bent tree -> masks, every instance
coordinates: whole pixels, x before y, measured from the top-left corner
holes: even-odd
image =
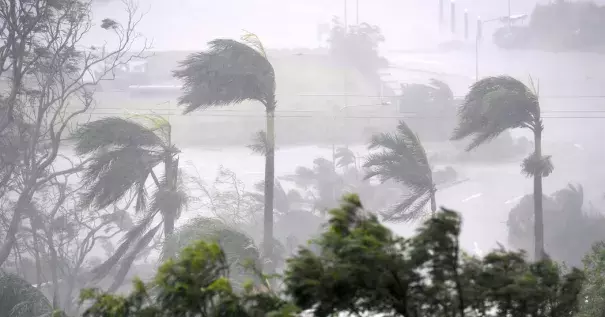
[[[132,120],[115,117],[108,117],[85,124],[74,133],[77,154],[90,158],[90,162],[86,167],[83,180],[87,190],[83,193],[81,203],[83,207],[97,210],[106,208],[124,199],[128,193],[134,193],[136,211],[142,214],[139,220],[127,233],[113,255],[93,271],[97,278],[105,277],[116,264],[122,263],[110,289],[111,292],[119,287],[137,256],[163,228],[164,237],[170,236],[174,231],[175,222],[187,204],[188,198],[179,167],[179,151],[171,140],[171,125],[163,118],[143,117],[152,124],[145,125]],[[152,182],[155,189],[149,198],[147,189],[148,181]],[[156,167],[161,167],[164,175],[157,175]],[[159,223],[153,225],[154,219],[161,218]]]
[[[275,177],[275,131],[274,127],[275,111],[277,103],[275,94],[276,86],[274,69],[268,59],[262,43],[254,34],[248,33],[243,38],[244,42],[227,39],[216,39],[208,43],[210,48],[206,51],[191,55],[180,64],[180,68],[174,72],[174,76],[183,81],[183,94],[179,99],[179,104],[186,106],[184,113],[189,113],[196,110],[202,110],[213,107],[240,103],[247,100],[257,101],[264,105],[266,114],[266,143],[265,164],[265,187],[263,253],[266,259],[271,259],[273,250],[272,242],[273,238],[273,192]]]
[[[393,180],[405,186],[409,192],[403,197],[402,201],[383,214],[385,221],[408,221],[417,219],[424,216],[425,206],[430,202],[431,214],[434,218],[437,207],[435,194],[437,189],[433,179],[433,174],[424,148],[418,137],[407,125],[404,121],[400,121],[395,133],[381,133],[373,136],[368,149],[381,149],[380,152],[369,154],[364,166],[368,171],[365,177],[367,179],[377,177],[382,183]]]
[[[77,120],[93,106],[95,93],[99,82],[110,77],[114,69],[122,66],[142,53],[129,51],[139,39],[135,30],[140,20],[136,5],[125,0],[127,14],[125,24],[106,18],[96,25],[92,15],[92,2],[84,0],[29,0],[25,1],[4,1],[0,8],[0,75],[4,79],[0,94],[0,196],[10,200],[10,204],[3,204],[7,227],[0,239],[0,265],[4,264],[15,246],[17,233],[31,203],[47,185],[62,181],[58,178],[78,172],[83,167],[79,164],[62,170],[56,166],[70,160],[59,153],[68,132]],[[82,42],[93,28],[104,28],[112,39],[107,39],[106,44],[85,48]],[[143,50],[148,46],[144,43]]]
[[[470,151],[487,142],[492,140],[505,131],[516,128],[525,128],[531,130],[534,136],[534,152],[524,159],[522,165],[522,171],[525,175],[533,177],[534,185],[534,255],[537,259],[541,259],[545,256],[544,251],[543,197],[542,178],[548,176],[554,169],[550,156],[542,155],[542,133],[544,129],[541,116],[537,89],[531,80],[531,89],[520,81],[509,76],[486,77],[472,85],[470,90],[459,109],[458,116],[458,124],[453,133],[452,140],[460,140],[465,138],[474,137],[465,150]]]

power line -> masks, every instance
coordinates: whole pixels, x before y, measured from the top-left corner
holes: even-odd
[[[124,111],[122,114],[129,112],[148,111],[153,114],[157,111],[167,112],[162,115],[180,115],[180,111],[173,113],[174,110],[179,110],[181,109],[169,108],[135,108],[113,107],[99,107],[97,108],[93,108],[92,111],[85,113],[90,113],[99,110],[113,110],[110,113],[120,114],[120,112],[114,110],[120,110]],[[341,113],[347,109],[360,107],[362,106],[352,106],[338,111],[322,110],[276,110],[276,114],[283,113],[313,113],[332,114]],[[197,113],[201,115],[211,115],[215,113],[225,112],[226,113],[256,113],[260,111],[258,110],[221,109],[217,108],[216,109],[207,109]],[[556,113],[605,113],[605,110],[542,110],[541,114]],[[397,111],[398,114],[405,114],[414,115],[421,114],[420,112],[410,111]],[[375,106],[376,109],[385,108],[389,106]],[[68,110],[69,108],[76,109],[82,109],[74,106],[75,107],[66,107]]]
[[[290,97],[356,97],[379,98],[399,98],[403,95],[378,95],[356,94],[332,93],[321,94],[319,93],[309,93],[307,94],[276,94],[277,97],[283,96]],[[605,98],[605,95],[540,95],[539,97],[542,99],[601,99]],[[119,90],[117,91],[108,91],[110,92],[129,93],[129,90]],[[466,95],[457,95],[453,98],[464,98]],[[140,93],[134,93],[137,94],[142,94]]]
[[[458,117],[452,116],[337,116],[337,118],[344,119],[455,119]],[[201,113],[197,114],[175,114],[150,112],[148,113],[139,113],[137,114],[150,115],[159,115],[185,117],[222,117],[245,118],[265,118],[265,115],[241,115],[235,114],[231,115],[223,114],[205,114]],[[605,119],[605,116],[541,116],[545,119]],[[275,118],[327,118],[334,119],[333,115],[318,116],[304,115],[276,115]],[[123,115],[126,113],[120,112],[87,112],[80,115]]]
[[[296,95],[281,95],[282,96],[287,96],[310,97],[345,97],[343,96],[352,97],[358,97],[381,98],[399,98],[403,95],[387,95],[389,96],[381,95],[375,95],[353,94],[298,94]],[[605,95],[544,95],[540,95],[539,98],[542,99],[601,99],[605,98]],[[456,98],[464,98],[466,95],[458,95],[452,97]],[[281,96],[279,94],[276,96]]]

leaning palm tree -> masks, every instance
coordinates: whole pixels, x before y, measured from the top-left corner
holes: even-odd
[[[381,153],[370,153],[364,165],[368,170],[365,179],[376,177],[383,183],[392,180],[405,186],[408,192],[401,201],[383,214],[385,221],[410,221],[425,216],[425,207],[430,202],[431,213],[434,217],[437,208],[435,194],[437,189],[433,179],[432,170],[429,164],[425,150],[416,134],[409,128],[405,122],[400,121],[394,134],[388,133],[381,133],[373,136],[368,149],[382,149]]]
[[[79,128],[74,135],[76,142],[75,149],[78,155],[89,156],[92,161],[87,165],[83,180],[87,189],[81,199],[82,207],[98,209],[106,208],[123,200],[136,201],[135,206],[136,211],[142,213],[141,219],[127,232],[115,254],[93,271],[96,278],[103,278],[121,261],[120,268],[109,290],[115,290],[120,286],[132,264],[141,250],[148,246],[162,228],[165,237],[173,233],[175,223],[187,202],[187,195],[182,182],[179,167],[178,150],[171,141],[171,125],[162,118],[146,116],[145,119],[152,124],[145,125],[128,118],[110,117],[88,123]],[[146,183],[150,178],[155,188],[151,196],[151,201],[148,205],[149,196]],[[158,175],[154,169],[157,165],[163,168],[163,175]],[[152,224],[157,215],[162,219],[158,224]],[[125,198],[133,193],[131,200]]]
[[[276,86],[274,68],[268,60],[262,44],[256,35],[248,33],[242,38],[243,42],[227,39],[215,39],[209,43],[209,50],[191,55],[180,64],[180,68],[174,72],[174,76],[183,81],[183,94],[179,99],[179,105],[186,106],[185,113],[217,106],[221,106],[240,103],[247,100],[257,101],[264,105],[266,113],[266,127],[267,151],[265,155],[265,195],[264,218],[264,255],[271,259],[273,232],[273,196],[275,161],[275,140],[274,123],[276,104],[275,90]]]
[[[472,85],[470,90],[459,109],[458,116],[459,121],[451,140],[459,140],[473,136],[472,140],[465,150],[470,151],[487,142],[492,140],[505,131],[516,128],[528,128],[534,135],[534,152],[522,162],[522,170],[525,175],[534,177],[534,237],[535,257],[541,260],[544,256],[544,239],[542,178],[547,176],[554,170],[549,156],[543,156],[541,147],[543,126],[541,116],[537,90],[530,77],[532,89],[518,80],[508,76],[486,77]]]

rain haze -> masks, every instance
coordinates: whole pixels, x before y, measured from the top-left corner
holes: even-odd
[[[16,275],[43,292],[52,304],[76,316],[78,291],[93,286],[112,292],[128,292],[134,275],[149,280],[164,260],[177,256],[184,247],[199,239],[221,240],[227,232],[239,233],[246,244],[239,249],[271,262],[268,270],[283,272],[286,258],[325,229],[330,209],[338,207],[344,194],[357,192],[364,207],[398,235],[411,236],[422,222],[440,213],[441,207],[458,212],[462,216],[461,249],[479,256],[499,247],[526,250],[532,259],[540,248],[554,260],[578,266],[593,244],[605,240],[605,168],[599,164],[605,154],[601,136],[605,136],[605,42],[601,44],[605,13],[582,17],[591,12],[605,12],[605,1],[503,0],[177,0],[71,0],[83,4],[83,15],[60,24],[53,15],[39,18],[79,32],[59,35],[49,30],[14,40],[9,30],[1,29],[0,196],[3,205],[0,226],[0,274]],[[0,0],[0,21],[9,17],[8,0]],[[536,209],[541,210],[542,235],[535,232]],[[533,196],[535,192],[544,195],[541,204]],[[68,8],[51,8],[67,14]]]

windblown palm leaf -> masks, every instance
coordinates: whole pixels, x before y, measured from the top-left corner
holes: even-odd
[[[523,127],[531,127],[539,116],[539,108],[538,97],[523,83],[509,76],[487,77],[472,85],[470,91],[466,96],[459,110],[459,123],[454,132],[452,139],[457,141],[474,135],[472,142],[467,147],[468,151],[480,145],[493,139],[503,132],[509,129]]]
[[[267,154],[269,146],[269,141],[267,138],[266,132],[264,131],[259,131],[254,135],[253,139],[253,143],[247,146],[254,153],[260,154],[260,155],[264,156]]]
[[[4,272],[0,270],[0,315],[8,317],[31,317],[48,316],[52,312],[52,308],[51,304],[41,291],[40,291],[23,279],[16,275]]]
[[[346,167],[350,165],[354,165],[356,161],[356,159],[355,155],[351,149],[347,148],[340,147],[342,148],[337,148],[335,154],[336,165],[339,167]]]
[[[187,196],[180,173],[177,155],[179,151],[171,144],[170,135],[171,127],[165,119],[148,116],[136,117],[147,121],[148,125],[141,124],[133,120],[115,117],[102,119],[85,124],[75,132],[77,154],[91,156],[91,161],[86,168],[83,180],[87,189],[82,196],[81,203],[84,208],[102,209],[117,203],[130,192],[135,194],[137,211],[146,211],[136,225],[127,232],[114,255],[101,265],[93,270],[96,279],[105,277],[116,265],[120,264],[112,289],[118,288],[136,257],[158,233],[162,224],[165,236],[173,232],[174,223],[187,203]],[[151,178],[155,187],[151,196],[151,205],[147,204],[148,197],[147,182]],[[164,168],[164,176],[158,177],[153,169],[160,165]],[[153,220],[159,213],[162,217],[162,221],[152,228]]]
[[[237,103],[247,100],[254,100],[259,101],[266,105],[274,100],[275,86],[275,75],[274,70],[264,54],[244,43],[229,39],[216,39],[209,43],[210,48],[208,51],[190,55],[187,59],[180,63],[180,69],[174,71],[174,76],[183,81],[183,94],[179,99],[179,104],[186,106],[185,113],[200,109]]]
[[[373,136],[368,149],[381,148],[381,152],[369,154],[364,166],[369,170],[365,179],[376,177],[382,182],[393,180],[405,186],[409,191],[402,201],[384,214],[385,220],[394,221],[407,221],[415,219],[424,214],[426,203],[431,202],[431,211],[435,211],[434,195],[436,188],[432,178],[432,172],[424,149],[418,138],[404,122],[400,121],[395,134],[383,133]]]

